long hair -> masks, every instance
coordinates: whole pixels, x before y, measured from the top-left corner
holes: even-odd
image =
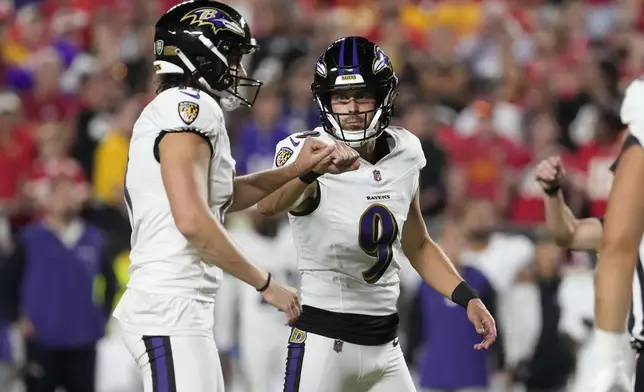
[[[193,87],[191,88],[201,89],[200,85],[193,77],[182,74],[160,74],[155,76],[157,85],[156,94],[159,94],[164,91],[169,89],[177,87],[182,88]]]

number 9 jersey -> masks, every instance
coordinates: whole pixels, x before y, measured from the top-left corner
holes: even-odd
[[[400,269],[399,258],[404,256],[401,249],[401,234],[412,200],[419,187],[419,172],[426,163],[419,139],[404,128],[388,127],[383,134],[389,146],[389,153],[374,165],[360,158],[359,170],[336,174],[324,174],[313,184],[319,188],[309,210],[300,213],[290,212],[289,218],[297,251],[298,267],[302,276],[301,284],[302,304],[332,312],[358,314],[374,316],[387,316],[397,312],[397,302],[400,291],[398,273]],[[320,128],[311,131],[295,134],[277,144],[274,166],[279,167],[294,160],[306,137],[313,137],[330,144],[336,140]]]

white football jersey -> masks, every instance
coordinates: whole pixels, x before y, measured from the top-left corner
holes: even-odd
[[[162,180],[157,145],[165,133],[176,132],[193,132],[203,137],[211,148],[209,205],[215,217],[221,220],[232,201],[233,183],[235,162],[232,157],[222,111],[217,102],[209,95],[198,90],[173,88],[162,92],[144,109],[134,126],[130,145],[125,184],[125,195],[132,229],[130,278],[128,287],[145,292],[180,296],[206,301],[213,301],[222,276],[221,270],[202,261],[200,255],[176,227]]]
[[[642,109],[644,106],[644,79],[636,79],[627,87],[622,105],[620,114],[622,122],[628,126],[630,134],[636,138],[641,146],[644,146],[644,110]]]
[[[399,283],[400,258],[404,256],[401,250],[401,234],[414,196],[418,189],[419,172],[426,162],[419,139],[404,128],[392,127],[385,130],[390,136],[390,153],[374,165],[362,159],[358,170],[335,175],[327,174],[319,177],[319,204],[313,212],[307,215],[288,214],[297,250],[298,266],[301,273],[302,304],[335,312],[382,316],[393,314],[397,311],[396,303],[400,292]],[[307,134],[329,143],[335,142],[334,138],[324,132],[321,127],[313,131],[295,134],[281,141],[277,146],[274,166],[279,167],[295,159]]]

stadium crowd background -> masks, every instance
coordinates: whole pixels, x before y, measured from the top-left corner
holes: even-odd
[[[309,91],[316,58],[333,40],[346,35],[363,35],[376,42],[389,54],[400,80],[394,123],[406,127],[422,140],[428,163],[421,177],[421,203],[431,234],[440,240],[454,261],[480,270],[494,289],[503,348],[490,368],[492,392],[513,386],[542,391],[563,391],[583,361],[583,348],[592,326],[592,254],[563,252],[542,232],[544,215],[542,193],[534,179],[534,167],[543,158],[557,154],[563,156],[567,172],[566,197],[577,216],[602,216],[613,178],[608,169],[620,149],[623,128],[618,114],[625,85],[642,73],[644,49],[644,6],[636,0],[225,0],[246,16],[262,49],[247,61],[246,70],[265,83],[254,110],[240,109],[228,115],[227,122],[239,174],[271,168],[275,143],[290,133],[313,128],[320,122]],[[53,208],[56,181],[64,178],[74,185],[63,199],[84,206],[83,218],[103,229],[110,245],[110,262],[121,288],[127,280],[129,229],[122,190],[129,138],[134,120],[156,92],[152,72],[154,21],[177,0],[0,0],[0,261],[10,260],[19,230]],[[106,335],[98,344],[98,390],[108,392],[137,391],[134,365],[111,322]],[[434,322],[426,307],[414,308],[419,282],[405,268],[401,304],[401,336],[414,373],[423,380],[423,350],[434,350],[416,324]],[[0,380],[6,370],[14,381],[31,370],[24,363],[23,338],[39,337],[27,320],[14,321],[9,312],[0,322]],[[241,390],[250,371],[238,360],[240,333],[235,325],[222,326],[218,340],[231,390]],[[241,249],[252,248],[254,214],[230,215],[228,224],[241,233]],[[241,319],[253,308],[228,306],[225,318]],[[461,360],[458,350],[440,352],[446,362]],[[281,361],[274,372],[275,379],[283,378]]]

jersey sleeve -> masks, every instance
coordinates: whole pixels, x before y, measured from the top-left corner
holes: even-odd
[[[225,131],[223,120],[223,113],[213,98],[200,91],[191,89],[187,90],[177,90],[166,91],[164,95],[160,95],[154,111],[155,119],[159,132],[154,145],[154,156],[159,161],[158,150],[158,144],[166,134],[174,132],[192,132],[203,138],[208,144],[212,153],[214,149],[215,142],[218,134]]]
[[[273,161],[273,168],[278,168],[283,166],[291,162],[295,161],[301,149],[304,142],[304,138],[297,137],[301,134],[294,134],[282,140],[277,144]]]
[[[634,81],[627,87],[624,100],[622,104],[620,115],[623,123],[628,126],[630,134],[629,139],[632,135],[631,144],[635,141],[641,146],[644,145],[644,110],[641,109],[644,102],[644,80],[639,79]]]
[[[418,169],[419,171],[423,169],[426,165],[427,163],[425,155],[419,140],[418,139],[417,152],[417,157]]]
[[[410,147],[412,154],[413,164],[416,168],[416,174],[415,172],[416,179],[414,182],[414,186],[412,194],[412,198],[419,190],[420,184],[420,171],[425,167],[427,162],[422,146],[420,139],[408,131],[405,131],[409,134],[410,142]]]
[[[408,147],[411,153],[412,165],[417,167],[418,172],[426,166],[426,158],[422,146],[420,139],[410,131],[399,127],[399,132],[403,132],[408,140]]]
[[[628,134],[622,145],[620,153],[608,169],[612,172],[615,173],[620,161],[621,155],[629,148],[633,146],[642,146],[641,142],[632,134]]]

